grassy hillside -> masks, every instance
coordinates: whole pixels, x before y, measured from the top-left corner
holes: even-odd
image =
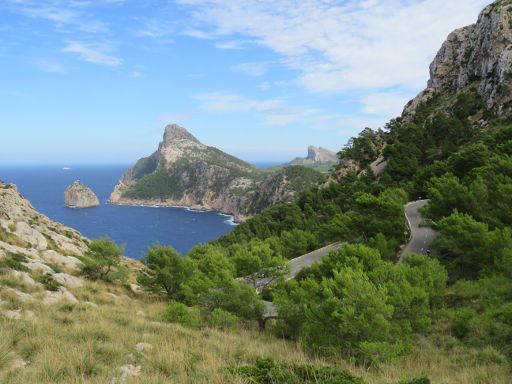
[[[133,294],[124,288],[100,282],[88,282],[84,288],[72,290],[82,304],[59,304],[47,307],[38,302],[20,302],[14,297],[9,297],[7,307],[21,309],[25,315],[31,313],[29,317],[19,320],[0,318],[0,379],[1,383],[105,383],[121,375],[121,367],[134,362],[141,372],[127,383],[237,383],[262,382],[283,383],[277,377],[272,381],[250,381],[246,375],[236,373],[238,367],[254,366],[260,358],[270,358],[283,366],[281,374],[286,376],[296,366],[330,367],[337,372],[347,372],[369,384],[394,383],[404,380],[428,375],[434,383],[490,382],[498,384],[508,382],[508,372],[491,351],[479,351],[453,345],[450,354],[438,349],[430,340],[422,339],[409,357],[398,363],[383,366],[377,371],[368,371],[338,359],[327,361],[305,354],[296,343],[277,339],[273,335],[243,328],[224,331],[209,326],[199,329],[193,329],[162,321],[166,304]],[[310,383],[325,382],[311,378]]]

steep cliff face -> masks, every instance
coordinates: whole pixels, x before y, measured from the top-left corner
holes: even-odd
[[[407,120],[413,115],[420,104],[438,96],[445,97],[444,104],[450,107],[449,98],[468,90],[476,92],[480,97],[486,110],[491,111],[499,117],[512,112],[512,2],[508,0],[501,0],[493,3],[483,10],[475,24],[456,30],[450,34],[440,49],[430,67],[430,78],[426,89],[422,92],[405,107],[403,117]]]
[[[79,180],[77,180],[66,189],[64,193],[64,199],[66,206],[74,208],[83,208],[94,207],[99,205],[99,200],[95,193],[87,186]]]
[[[295,187],[304,188],[302,183],[289,183],[289,187],[284,185],[280,188],[271,188],[268,181],[279,173],[268,175],[245,162],[215,148],[204,145],[185,129],[177,125],[170,125],[165,128],[164,137],[157,150],[150,156],[140,160],[122,176],[110,197],[110,202],[114,204],[147,204],[163,206],[184,206],[202,210],[216,210],[234,215],[238,221],[277,202],[291,198],[297,190],[288,190]],[[297,179],[306,175],[308,180],[305,187],[312,187],[317,180],[309,177],[310,172],[304,170],[300,175],[292,173],[290,177]],[[253,204],[254,195],[260,196],[257,204]]]

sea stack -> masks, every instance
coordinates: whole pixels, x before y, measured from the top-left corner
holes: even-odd
[[[99,206],[99,200],[95,193],[87,186],[79,180],[77,180],[67,188],[64,193],[64,197],[65,205],[72,208],[85,208]]]

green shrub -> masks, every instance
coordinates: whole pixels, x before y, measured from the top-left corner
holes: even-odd
[[[238,318],[236,315],[224,310],[220,308],[215,308],[210,315],[209,322],[211,326],[224,330],[225,329],[235,328],[238,324]]]
[[[46,275],[42,275],[39,279],[39,282],[43,284],[46,290],[53,291],[58,291],[58,290],[61,286],[61,284],[56,281],[53,277],[53,276],[49,274],[44,274]]]
[[[410,380],[401,381],[399,384],[429,384],[431,383],[429,379],[426,377],[419,377],[421,378],[417,378]]]
[[[463,338],[469,333],[470,329],[471,320],[476,317],[476,313],[472,308],[463,307],[456,310],[455,314],[455,318],[452,324],[452,333],[459,338]]]
[[[109,280],[110,278],[109,274],[115,270],[120,264],[122,254],[124,251],[124,247],[120,247],[112,240],[107,237],[101,237],[103,238],[92,240],[89,246],[89,248],[82,260],[83,264],[82,268],[82,272],[90,278],[97,279]]]
[[[168,305],[163,315],[163,319],[168,322],[173,323],[177,323],[187,327],[194,328],[200,328],[202,324],[202,320],[198,309],[188,307],[184,304],[175,301],[171,301]]]
[[[8,252],[5,258],[0,259],[0,270],[3,269],[8,268],[19,271],[28,271],[28,268],[23,265],[22,263],[27,261],[27,260],[26,256],[20,253],[14,253]]]
[[[322,367],[318,368],[310,365],[306,365],[287,363],[278,363],[270,358],[261,358],[253,365],[231,368],[231,372],[245,377],[249,379],[251,383],[264,384],[321,384],[364,384],[363,379],[352,376],[350,373],[331,367]]]
[[[70,303],[64,303],[59,309],[60,311],[65,312],[73,312],[75,305]]]

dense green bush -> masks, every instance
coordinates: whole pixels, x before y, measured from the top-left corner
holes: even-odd
[[[138,273],[137,280],[142,288],[151,292],[159,294],[164,293],[168,299],[175,300],[182,299],[182,285],[193,275],[193,266],[189,258],[185,258],[171,246],[164,246],[158,244],[148,249],[148,251],[140,260],[147,267]]]
[[[417,378],[410,380],[401,381],[399,384],[431,384],[431,381],[426,377],[421,377]]]
[[[202,320],[200,312],[197,308],[191,308],[182,303],[174,301],[170,301],[165,311],[162,316],[165,321],[172,323],[177,323],[187,327],[194,328],[200,328],[202,324]]]
[[[270,358],[261,358],[256,361],[254,365],[231,368],[231,372],[249,379],[251,383],[262,384],[358,384],[364,384],[363,380],[352,375],[345,371],[330,367],[314,367],[310,365],[305,365],[286,363],[279,363]]]
[[[223,330],[230,329],[237,327],[239,320],[237,316],[227,311],[225,311],[219,308],[215,308],[211,313],[209,317],[209,324],[212,326]]]
[[[363,245],[343,245],[339,250],[332,252],[321,261],[302,271],[296,278],[280,285],[272,294],[281,314],[275,330],[280,334],[301,341],[306,348],[318,354],[343,356],[365,365],[376,365],[404,353],[409,349],[412,333],[428,330],[431,323],[432,309],[439,305],[444,292],[447,276],[446,271],[437,261],[418,255],[411,255],[400,264],[384,261],[378,251]]]

